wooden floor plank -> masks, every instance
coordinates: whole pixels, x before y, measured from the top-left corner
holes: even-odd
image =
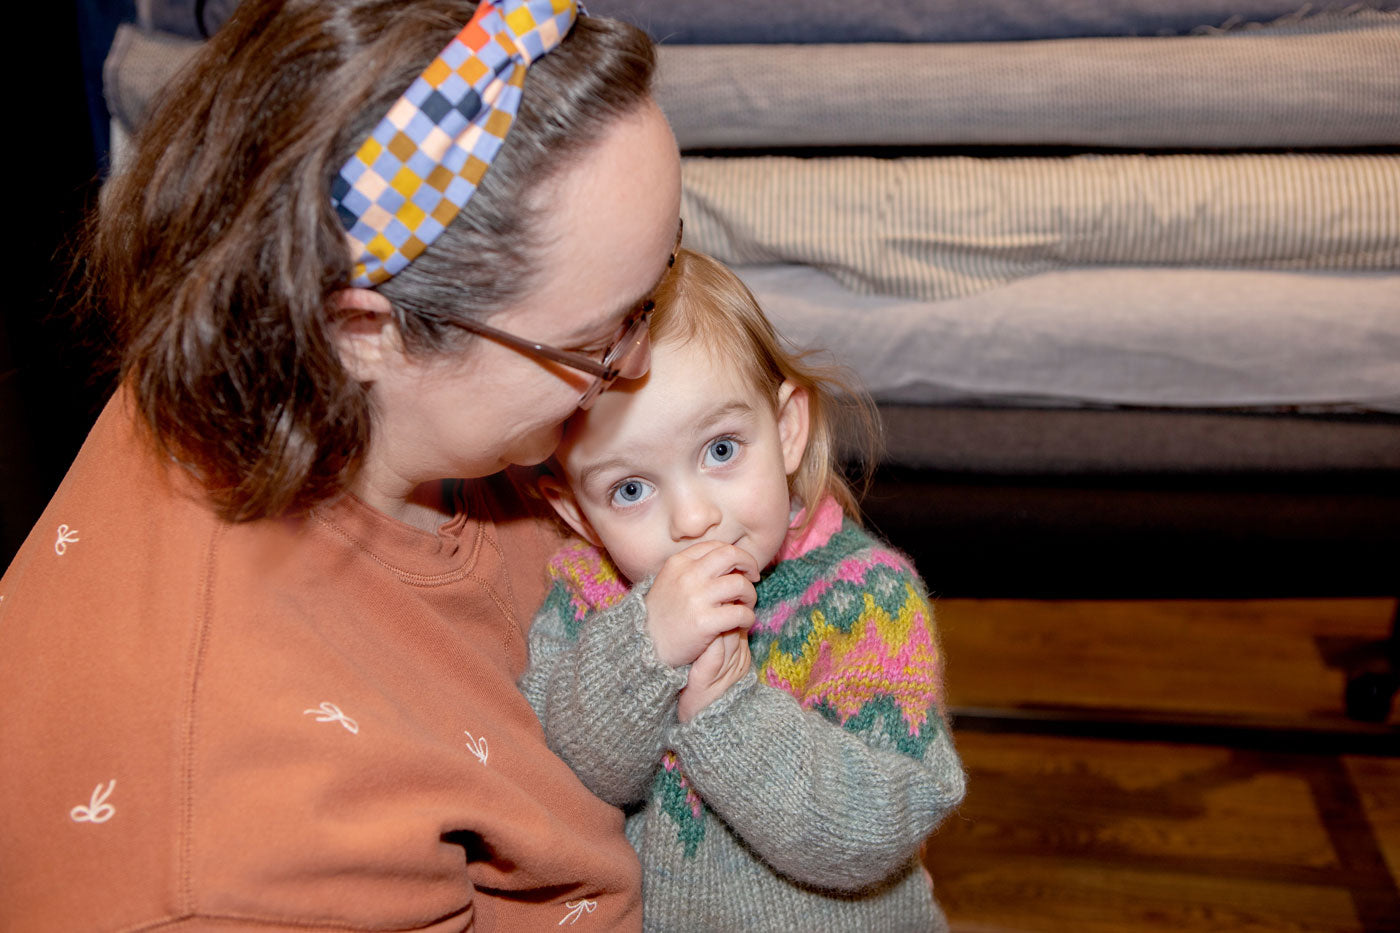
[[[925,858],[954,930],[1144,933],[1163,931],[1318,931],[1328,933],[1400,931],[1400,758],[1325,754],[1286,742],[1192,745],[1190,737],[1154,742],[1132,733],[1139,714],[1160,720],[1226,717],[1335,729],[1343,722],[1342,693],[1348,656],[1387,637],[1396,608],[1395,599],[1090,601],[950,599],[938,602],[951,707],[1009,711],[1038,716],[1117,716],[1116,738],[955,729],[969,777],[969,798],[932,838]],[[966,717],[991,730],[997,719]]]
[[[1394,857],[1395,776],[1387,760],[1353,758],[1344,772],[1333,758],[1192,746],[963,732],[957,741],[970,777],[967,802],[934,836],[926,858],[943,904],[956,930],[1120,931],[1269,930],[1353,931],[1387,929],[1382,919],[1397,899],[1378,855],[1357,876],[1355,866],[1380,845],[1367,829],[1359,801],[1367,802],[1370,820],[1391,835],[1388,852]],[[1317,791],[1360,773],[1358,794],[1335,793],[1319,806]],[[1338,858],[1338,845],[1348,853],[1349,864]]]
[[[1188,600],[1053,600],[945,599],[937,604],[947,667],[949,703],[955,707],[1131,709],[1160,714],[1173,712],[1324,721],[1343,719],[1344,661],[1349,651],[1387,637],[1397,604],[1393,599]],[[1389,720],[1400,723],[1400,703]]]
[[[1281,882],[1250,882],[1206,876],[1140,871],[1108,865],[1085,866],[1070,862],[1028,858],[1008,860],[971,857],[962,863],[951,878],[936,878],[935,887],[954,933],[1195,933],[1200,930],[1215,933],[1278,933],[1282,931],[1312,931],[1316,933],[1370,933],[1354,915],[1346,889],[1294,885]]]
[[[1343,761],[1361,798],[1364,811],[1388,865],[1391,876],[1400,880],[1400,759],[1348,757]]]

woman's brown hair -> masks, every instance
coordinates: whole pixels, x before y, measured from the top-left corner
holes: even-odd
[[[88,239],[88,303],[115,319],[121,346],[121,374],[161,448],[198,474],[220,515],[236,522],[303,510],[343,490],[366,454],[370,431],[369,396],[340,363],[333,337],[332,295],[349,281],[352,261],[329,197],[331,178],[398,96],[470,18],[477,4],[463,0],[246,0],[173,82],[137,139],[128,169],[110,181]],[[518,118],[471,201],[426,253],[379,289],[390,301],[409,353],[457,351],[468,338],[448,321],[505,309],[529,289],[540,206],[529,194],[648,99],[654,48],[642,32],[614,21],[583,16],[559,47],[530,66]]]
[[[872,400],[849,370],[809,352],[790,348],[774,329],[751,292],[731,269],[705,254],[683,249],[678,253],[676,262],[653,296],[652,337],[658,343],[698,340],[740,370],[750,384],[776,407],[782,383],[789,382],[807,392],[810,422],[808,440],[801,462],[789,481],[790,492],[808,509],[829,494],[853,520],[859,521],[858,492],[863,492],[878,457],[880,445],[880,423]],[[842,468],[843,461],[857,468],[860,481],[854,490]]]

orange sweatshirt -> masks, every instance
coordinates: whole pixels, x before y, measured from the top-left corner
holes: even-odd
[[[544,561],[559,539],[500,482],[464,493],[464,512],[433,535],[397,523],[349,496],[306,517],[232,525],[213,517],[183,470],[153,455],[123,393],[106,408],[60,488],[0,583],[0,930],[192,928],[334,930],[537,930],[559,926],[608,931],[640,928],[640,876],[620,812],[593,797],[546,745],[535,715],[515,685],[526,664],[526,628],[545,590]]]

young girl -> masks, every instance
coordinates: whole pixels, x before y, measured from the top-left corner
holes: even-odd
[[[853,498],[836,468],[831,396],[821,373],[784,350],[752,296],[732,272],[710,258],[683,249],[655,298],[651,375],[608,392],[570,422],[557,455],[558,478],[543,479],[541,488],[560,516],[587,542],[563,550],[552,562],[553,587],[531,631],[531,667],[521,684],[542,720],[549,743],[597,795],[628,810],[627,833],[643,865],[645,927],[654,930],[927,930],[945,926],[917,857],[921,843],[964,794],[964,776],[942,713],[939,655],[928,597],[909,561],[859,527]]]

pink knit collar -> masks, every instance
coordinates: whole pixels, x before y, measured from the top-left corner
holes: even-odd
[[[806,516],[806,509],[800,510],[790,524],[790,529],[775,560],[783,561],[799,557],[826,544],[841,527],[844,517],[841,507],[832,496],[827,496],[819,501],[810,523],[802,530],[802,525]]]

